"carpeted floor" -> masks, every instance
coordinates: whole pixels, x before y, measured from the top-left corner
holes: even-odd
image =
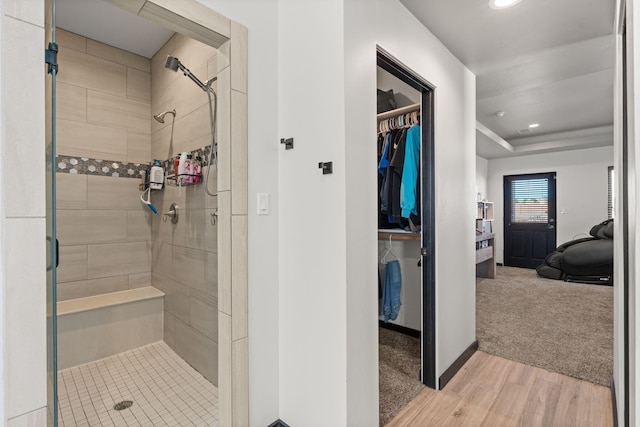
[[[421,363],[420,339],[379,327],[379,356],[380,426],[385,425],[425,387],[420,381],[419,374]]]
[[[498,267],[496,279],[477,279],[477,320],[476,327],[479,350],[502,357],[609,387],[613,366],[613,288],[609,286],[578,284],[539,278],[534,270],[506,267]]]

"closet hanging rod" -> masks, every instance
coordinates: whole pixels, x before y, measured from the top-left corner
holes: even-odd
[[[384,120],[393,117],[400,116],[400,115],[416,111],[420,111],[421,105],[420,103],[416,103],[408,106],[399,108],[389,111],[377,114],[377,121]]]

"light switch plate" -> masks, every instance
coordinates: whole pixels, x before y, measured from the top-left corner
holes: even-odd
[[[270,214],[269,197],[269,193],[258,193],[257,196],[257,214],[260,215],[268,215]]]

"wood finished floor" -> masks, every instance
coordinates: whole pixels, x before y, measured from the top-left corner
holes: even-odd
[[[602,427],[613,426],[612,410],[610,389],[572,378],[477,351],[442,391],[425,389],[390,422],[386,427],[413,426],[463,426],[484,427],[515,426]]]

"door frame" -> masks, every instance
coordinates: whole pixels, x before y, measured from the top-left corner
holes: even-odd
[[[435,117],[435,101],[434,97],[435,87],[379,46],[377,46],[377,65],[415,89],[421,94],[421,199],[421,224],[422,296],[422,312],[421,345],[422,357],[421,382],[432,389],[437,389],[436,360],[436,323],[435,238],[435,146],[434,139]]]

